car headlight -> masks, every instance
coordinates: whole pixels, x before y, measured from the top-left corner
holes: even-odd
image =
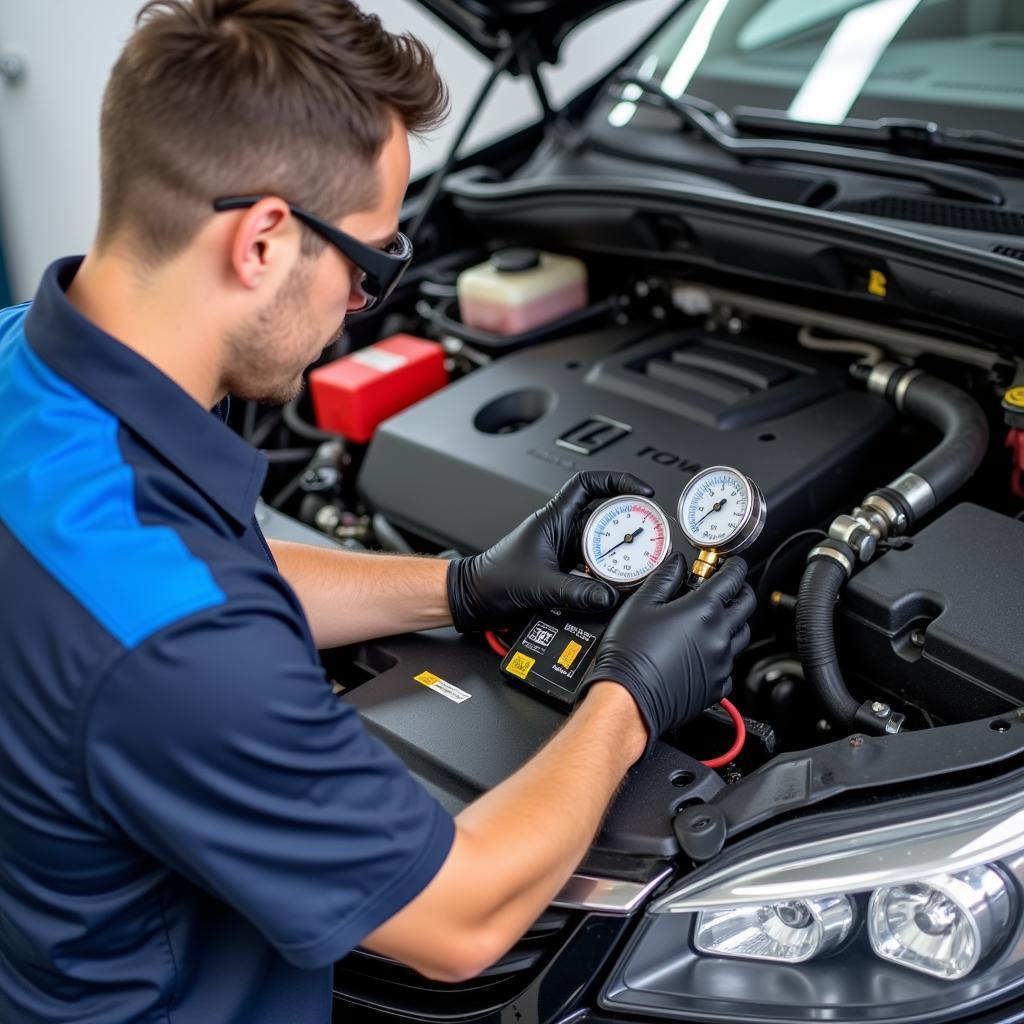
[[[871,896],[868,913],[868,925],[871,947],[879,956],[941,978],[956,979],[967,976],[1002,938],[1010,916],[1010,890],[1001,873],[986,865],[982,865],[954,875],[944,875],[918,882],[878,888]]]
[[[843,942],[853,925],[854,911],[852,901],[844,895],[810,900],[792,900],[701,912],[697,920],[694,943],[699,952],[750,959],[796,963],[830,952]]]
[[[963,808],[877,827],[868,824],[882,813],[876,808],[843,814],[821,814],[775,828],[727,851],[652,903],[600,996],[605,1009],[697,1020],[759,1020],[902,1021],[927,1016],[930,1021],[966,1016],[1024,988],[1024,795],[1017,793],[982,803],[964,798]]]

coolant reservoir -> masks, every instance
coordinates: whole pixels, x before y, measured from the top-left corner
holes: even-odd
[[[587,300],[587,278],[585,265],[579,259],[525,248],[510,248],[495,252],[488,261],[463,271],[456,280],[461,319],[465,325],[498,334],[519,334],[586,306]]]

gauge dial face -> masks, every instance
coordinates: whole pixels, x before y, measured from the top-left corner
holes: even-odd
[[[584,561],[593,575],[615,586],[630,587],[640,584],[664,560],[671,550],[669,523],[664,513],[655,503],[644,497],[628,495],[606,500],[591,515],[583,532],[583,547]]]
[[[718,466],[702,471],[689,482],[679,500],[678,519],[688,541],[697,549],[711,549],[724,552],[735,548],[750,521],[753,508],[754,488],[743,474],[729,467]]]

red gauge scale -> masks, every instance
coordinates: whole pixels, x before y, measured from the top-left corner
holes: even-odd
[[[611,613],[590,615],[558,608],[553,608],[533,617],[503,658],[501,670],[513,684],[569,708],[575,703],[598,643],[605,630]],[[666,559],[672,548],[668,517],[655,503],[642,496],[624,495],[605,500],[588,516],[582,535],[583,560],[590,575],[624,591],[637,587]]]
[[[591,514],[584,529],[582,541],[584,562],[592,575],[619,588],[632,588],[643,582],[665,559],[671,551],[669,523],[665,514],[655,503],[644,497],[630,495],[610,499],[604,502]]]

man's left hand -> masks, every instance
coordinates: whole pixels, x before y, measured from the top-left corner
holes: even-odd
[[[448,598],[455,627],[460,631],[501,628],[517,615],[538,609],[555,608],[595,613],[613,609],[617,599],[614,589],[603,582],[568,573],[580,561],[581,513],[591,501],[621,494],[653,495],[653,488],[629,473],[606,471],[584,471],[573,476],[543,508],[535,512],[508,535],[483,553],[451,561],[447,575]]]

